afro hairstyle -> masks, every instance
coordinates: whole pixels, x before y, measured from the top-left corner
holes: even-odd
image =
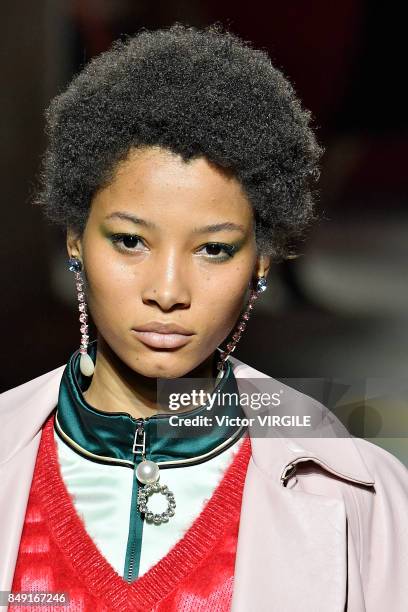
[[[48,145],[43,157],[34,204],[42,206],[46,219],[62,228],[71,227],[81,234],[85,227],[93,195],[112,180],[117,163],[125,159],[133,147],[160,146],[180,155],[185,161],[202,156],[235,175],[253,207],[257,248],[275,261],[297,257],[299,243],[318,216],[315,209],[316,184],[319,177],[319,162],[322,152],[311,127],[311,113],[303,108],[292,86],[279,69],[273,66],[269,55],[226,29],[218,22],[201,29],[176,22],[167,28],[152,30],[142,29],[113,43],[110,49],[93,58],[71,81],[65,90],[53,98],[45,112]]]

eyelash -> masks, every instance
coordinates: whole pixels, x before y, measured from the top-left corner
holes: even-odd
[[[208,258],[217,261],[224,261],[234,256],[236,250],[237,250],[235,246],[229,244],[214,242],[210,242],[205,244],[202,248],[210,246],[218,247],[226,252],[224,257],[207,255]],[[124,247],[119,245],[123,239],[128,238],[134,238],[142,242],[142,239],[137,235],[120,233],[122,234],[114,234],[110,236],[110,239],[114,244],[118,250],[125,253],[128,253],[135,249],[129,248],[122,248]]]

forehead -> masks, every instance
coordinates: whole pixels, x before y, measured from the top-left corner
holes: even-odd
[[[234,175],[212,163],[204,157],[195,158],[186,162],[179,155],[160,147],[147,147],[142,149],[133,149],[124,161],[120,162],[114,172],[111,182],[97,193],[93,199],[92,207],[95,214],[104,216],[118,209],[141,213],[163,217],[174,214],[182,216],[184,223],[191,217],[214,215],[218,218],[227,216],[244,223],[250,223],[252,216],[252,207],[240,183]]]

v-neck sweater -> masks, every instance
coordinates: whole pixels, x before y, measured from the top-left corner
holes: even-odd
[[[250,439],[246,437],[205,507],[184,535],[165,556],[142,576],[131,583],[126,582],[109,564],[87,532],[62,479],[53,432],[55,411],[44,424],[31,487],[12,587],[13,592],[20,591],[68,593],[71,603],[63,607],[53,604],[35,608],[53,611],[96,610],[100,612],[120,611],[147,612],[228,611],[231,603],[236,549],[243,487],[251,451]],[[13,606],[13,612],[33,610],[32,606]]]

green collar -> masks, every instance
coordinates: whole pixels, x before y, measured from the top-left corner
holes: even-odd
[[[124,412],[107,412],[99,410],[87,403],[83,395],[90,383],[91,379],[83,376],[79,367],[80,354],[78,349],[71,356],[65,368],[61,381],[55,421],[55,429],[60,438],[74,450],[86,458],[101,463],[127,466],[133,468],[141,459],[140,454],[135,454],[133,449],[137,430],[142,422],[145,433],[145,448],[146,458],[158,463],[161,469],[168,467],[180,467],[200,463],[215,456],[233,444],[245,431],[246,427],[242,427],[239,421],[245,416],[240,405],[238,388],[231,364],[227,359],[227,368],[212,393],[227,393],[236,400],[229,402],[218,402],[218,394],[211,408],[206,404],[182,413],[159,414],[143,419],[137,419]],[[184,424],[184,420],[195,417],[208,417],[204,426],[202,418],[200,427]],[[95,340],[88,345],[88,352],[95,363],[97,351],[97,341]],[[216,419],[216,415],[229,417],[222,424]],[[234,417],[239,417],[231,425],[228,420]],[[179,425],[174,425],[175,419]]]

